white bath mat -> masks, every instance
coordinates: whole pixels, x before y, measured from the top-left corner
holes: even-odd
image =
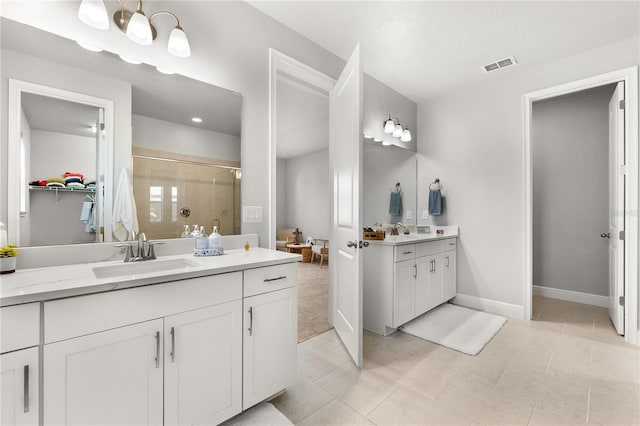
[[[222,425],[224,426],[291,426],[294,424],[286,417],[271,403],[262,403],[251,408],[240,415],[229,420]]]
[[[432,310],[400,327],[401,331],[415,336],[470,355],[477,355],[484,347],[503,326],[508,320],[504,317],[447,303]]]

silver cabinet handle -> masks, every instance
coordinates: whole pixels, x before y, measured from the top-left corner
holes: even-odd
[[[448,246],[454,246],[457,244],[453,242],[448,244],[450,245]]]
[[[248,329],[249,333],[249,336],[252,336],[252,332],[253,312],[252,307],[250,307],[248,313],[249,311],[249,317],[250,315],[249,321],[249,325]]]
[[[414,253],[411,251],[406,251],[402,253],[405,255]]]
[[[416,278],[417,278],[417,265],[415,264],[413,265],[414,269],[414,273],[413,277]]]
[[[430,262],[431,266],[430,272],[435,272],[435,260],[431,260]]]
[[[171,342],[171,353],[170,351],[171,362],[174,362],[175,360],[175,328],[173,327],[172,326],[170,330]]]
[[[446,256],[445,259],[446,263],[445,264],[446,267],[449,267],[449,256]]]
[[[25,365],[24,368],[24,384],[23,388],[24,390],[23,401],[24,409],[24,413],[28,413],[30,408],[29,405],[29,365]]]
[[[266,282],[270,282],[279,280],[286,279],[287,277],[285,274],[284,276],[280,276],[275,278],[266,278],[262,281]]]
[[[159,368],[160,354],[159,356],[160,348],[160,333],[158,330],[155,335],[156,345],[156,351],[155,358],[156,368]]]

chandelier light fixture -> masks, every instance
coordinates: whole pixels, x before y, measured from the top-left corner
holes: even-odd
[[[410,142],[412,139],[411,133],[406,124],[403,126],[398,118],[392,118],[389,113],[388,119],[384,121],[383,128],[384,133],[391,134],[393,137],[400,138],[400,141],[405,142]]]
[[[176,21],[176,25],[172,30],[169,36],[167,49],[170,54],[177,57],[189,57],[191,53],[189,42],[177,16],[171,12],[167,11],[161,11],[151,14],[148,18],[142,9],[142,0],[138,0],[136,9],[133,13],[125,8],[122,0],[119,0],[120,8],[113,14],[113,20],[117,27],[126,34],[129,39],[134,42],[141,45],[151,45],[157,36],[157,29],[150,23],[157,15],[171,15]],[[109,28],[109,21],[105,5],[103,0],[82,0],[78,13],[78,17],[81,21],[90,26],[95,28],[104,30]]]

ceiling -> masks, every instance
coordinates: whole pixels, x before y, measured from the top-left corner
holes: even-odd
[[[153,67],[145,64],[133,65],[125,63],[115,55],[106,51],[98,53],[88,51],[72,41],[44,31],[2,17],[1,32],[2,48],[11,50],[47,59],[112,78],[130,82],[132,86],[132,113],[189,126],[240,136],[241,130],[241,109],[242,97],[232,91],[182,76],[161,74]],[[191,119],[194,115],[203,119],[202,124],[194,124]]]
[[[364,71],[416,102],[468,85],[479,84],[490,79],[498,78],[519,68],[531,67],[638,35],[640,24],[640,2],[635,1],[336,1],[249,1],[253,6],[345,60],[360,41]],[[486,74],[481,70],[482,65],[514,55],[519,65]]]
[[[277,114],[276,121],[276,159],[288,159],[328,149],[329,145],[329,102],[328,95],[310,87],[292,77],[279,75],[277,80],[276,105]]]
[[[91,106],[54,98],[28,93],[23,93],[21,100],[23,110],[27,118],[31,130],[42,130],[93,138],[95,141],[95,134],[91,128],[92,125],[97,125],[98,117],[98,108]]]

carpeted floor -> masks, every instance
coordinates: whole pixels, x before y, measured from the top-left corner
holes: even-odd
[[[326,331],[332,328],[327,319],[328,315],[328,298],[329,276],[329,269],[325,264],[321,269],[317,262],[313,264],[307,263],[299,263],[298,274],[298,342],[301,342]]]

